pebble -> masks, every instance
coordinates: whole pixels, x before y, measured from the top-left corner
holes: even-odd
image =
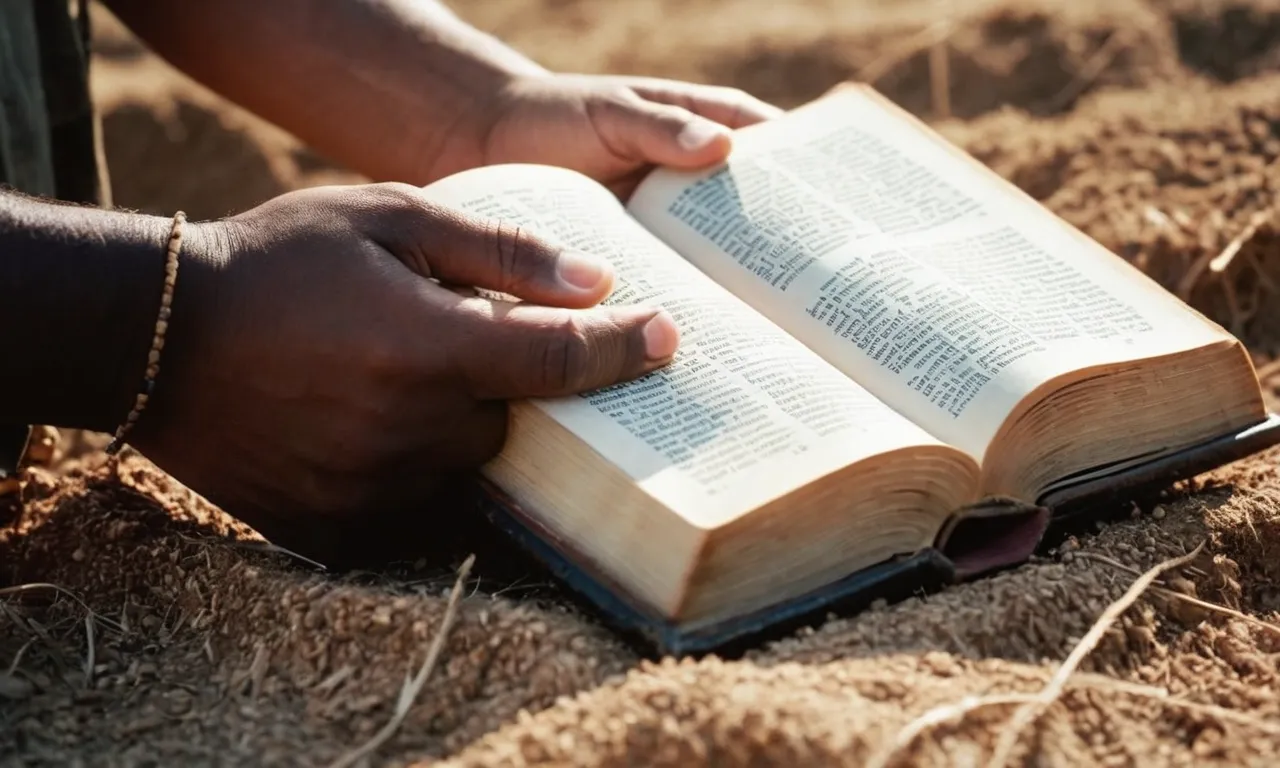
[[[1166,516],[1166,511],[1163,506],[1157,505],[1152,511],[1151,516],[1156,520],[1163,520]]]

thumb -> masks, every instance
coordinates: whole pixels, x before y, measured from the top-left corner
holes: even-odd
[[[679,343],[679,332],[670,315],[664,310],[632,306],[604,306],[583,310],[562,309],[477,298],[452,297],[460,306],[450,315],[463,319],[449,336],[454,358],[474,397],[481,400],[561,396],[590,391],[639,377],[670,362]]]
[[[698,115],[682,107],[648,101],[632,93],[633,97],[612,102],[610,107],[602,111],[596,123],[601,139],[614,153],[649,164],[688,168],[703,167],[723,160],[728,154],[732,143],[730,130],[725,126]]]

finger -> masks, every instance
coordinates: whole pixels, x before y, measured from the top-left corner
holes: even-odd
[[[681,107],[693,113],[735,129],[776,118],[784,114],[783,110],[736,88],[695,84],[654,78],[628,78],[626,82],[639,96],[652,101]]]
[[[599,307],[587,310],[572,310],[471,299],[449,299],[457,302],[448,314],[458,320],[450,330],[451,356],[474,397],[481,399],[552,397],[589,391],[638,377],[671,361],[679,342],[679,332],[670,315],[660,309],[631,306]]]
[[[452,287],[463,286],[492,290],[542,305],[571,308],[590,307],[607,297],[614,287],[614,273],[608,261],[600,256],[564,248],[519,225],[499,219],[475,216],[428,201],[421,190],[407,185],[379,185],[379,193],[389,199],[368,222],[367,234],[413,271]]]
[[[650,165],[662,165],[683,168],[697,168],[723,160],[728,154],[731,144],[730,130],[726,126],[695,114],[682,107],[645,100],[628,89],[622,96],[588,103],[589,114],[600,138],[609,150],[620,157]]]

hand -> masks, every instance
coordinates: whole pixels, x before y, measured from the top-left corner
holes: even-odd
[[[507,422],[505,399],[568,394],[604,386],[643,374],[670,361],[679,338],[669,315],[652,308],[594,306],[612,290],[612,274],[604,259],[560,250],[524,230],[498,222],[480,220],[431,204],[413,186],[383,185],[319,188],[290,193],[228,220],[189,226],[167,341],[154,395],[129,441],[166,471],[282,546],[314,552],[327,524],[376,512],[409,511],[420,515],[442,480],[482,465],[502,448]],[[520,297],[530,305],[488,300],[446,285],[482,287]]]
[[[738,90],[650,78],[563,75],[547,74],[516,77],[487,102],[473,130],[458,130],[459,137],[441,153],[441,176],[475,165],[526,162],[560,166],[577,170],[601,182],[622,198],[629,196],[644,175],[656,165],[695,169],[724,160],[731,146],[730,131],[780,115],[782,111]]]

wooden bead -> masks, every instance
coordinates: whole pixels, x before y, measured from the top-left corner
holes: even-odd
[[[183,226],[186,220],[185,212],[179,211],[175,213],[166,251],[166,259],[164,269],[164,289],[161,296],[160,307],[147,360],[147,365],[142,387],[143,391],[136,395],[134,405],[122,424],[118,427],[106,449],[107,455],[114,455],[122,448],[124,438],[139,419],[149,400],[159,374],[161,354],[164,347],[179,264]]]

